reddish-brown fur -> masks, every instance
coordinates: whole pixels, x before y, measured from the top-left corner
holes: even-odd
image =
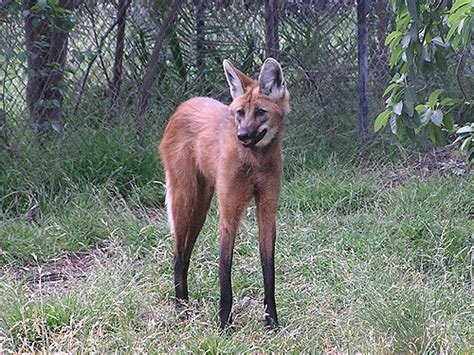
[[[251,79],[232,67],[237,74],[245,94],[237,96],[229,107],[211,98],[193,98],[181,104],[171,118],[159,147],[160,153],[167,179],[170,220],[175,237],[174,259],[176,296],[178,301],[188,300],[187,275],[192,248],[205,220],[212,196],[216,192],[220,215],[220,264],[219,277],[221,289],[220,317],[222,328],[230,323],[230,314],[232,298],[230,279],[230,271],[235,237],[241,216],[252,197],[256,198],[257,211],[260,239],[260,249],[265,285],[265,305],[267,309],[267,323],[273,326],[277,324],[276,308],[274,298],[274,255],[276,228],[275,224],[282,170],[282,157],[280,145],[283,122],[289,111],[289,95],[282,85],[282,96],[275,99],[262,94],[261,83]],[[266,124],[276,132],[274,138],[264,146],[245,147],[237,138],[238,124],[254,130],[258,129],[258,123],[254,109],[262,107],[267,111],[263,116]],[[245,110],[245,117],[240,124],[238,120],[238,109]]]

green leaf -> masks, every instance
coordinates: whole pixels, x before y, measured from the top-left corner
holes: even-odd
[[[401,37],[402,33],[399,31],[392,31],[387,37],[385,41],[385,45],[388,46],[389,46],[391,42],[397,38]]]
[[[403,53],[403,49],[401,45],[400,45],[393,49],[392,54],[390,60],[390,67],[393,68],[399,61]]]
[[[442,89],[438,89],[434,91],[433,91],[430,96],[428,101],[432,107],[436,102],[439,96],[443,91]]]
[[[438,145],[445,145],[445,139],[444,135],[442,131],[439,127],[435,127],[435,138],[436,136],[435,143]]]
[[[437,36],[432,39],[432,43],[433,43],[438,46],[441,47],[446,47],[446,45],[440,36]]]
[[[405,52],[406,62],[410,64],[411,65],[413,63],[414,59],[414,55],[413,46],[411,46],[407,48]]]
[[[451,26],[457,27],[462,20],[468,15],[466,11],[460,10],[462,11],[455,11],[450,14],[447,21]]]
[[[471,6],[474,6],[470,3],[472,3],[472,0],[456,0],[452,6],[450,10],[451,13],[456,11],[459,8],[466,5],[471,4]]]
[[[474,128],[472,126],[466,125],[466,126],[459,128],[456,132],[457,134],[461,134],[472,133],[474,132]]]
[[[58,7],[54,7],[54,11],[55,13],[60,15],[62,14],[66,14],[71,12],[70,10],[57,6]],[[69,25],[72,23],[69,23],[68,26],[69,28]]]
[[[471,148],[472,143],[472,139],[471,137],[467,137],[463,142],[461,145],[460,150],[469,150],[470,146]]]
[[[452,132],[454,128],[454,118],[452,114],[448,114],[444,116],[443,123],[444,127],[449,131]]]
[[[401,118],[401,122],[407,127],[413,129],[418,127],[419,125],[419,117],[417,116],[412,116],[412,117],[404,113],[400,116]]]
[[[410,34],[411,39],[413,42],[417,42],[419,41],[419,37],[418,36],[419,32],[418,27],[416,23],[413,23],[410,28],[409,34]]]
[[[399,68],[400,73],[402,73],[406,75],[408,72],[409,68],[408,63],[404,62],[400,65],[400,70]],[[404,61],[406,59],[406,55],[405,57]],[[403,58],[403,55],[402,56]]]
[[[425,105],[421,104],[420,104],[416,106],[415,109],[420,116],[421,114],[425,109],[426,108]]]
[[[396,115],[400,116],[403,108],[403,101],[399,101],[398,103],[393,106],[393,111]]]
[[[469,19],[469,23],[467,25],[463,26],[463,28],[461,32],[462,38],[462,42],[465,47],[467,47],[470,42],[471,44],[472,39],[471,34],[472,27],[474,26],[474,16],[473,16]]]
[[[406,112],[410,117],[413,116],[414,110],[415,94],[412,88],[411,87],[407,87],[405,90],[405,103],[404,107]]]
[[[457,14],[451,22],[452,24],[447,36],[447,38],[448,42],[456,31],[458,35],[460,35],[464,25],[465,20],[464,16],[466,15],[464,14],[460,14],[460,16]],[[449,19],[448,18],[448,23],[450,23],[451,15]],[[456,40],[456,38],[453,42],[453,46],[454,48],[454,43]]]
[[[437,126],[440,127],[443,121],[443,112],[440,110],[435,110],[431,116],[431,122]]]
[[[429,49],[427,47],[423,46],[422,53],[422,55],[423,59],[427,62],[431,62],[431,56],[429,52]]]
[[[402,48],[408,48],[411,39],[409,34],[405,35],[402,39]]]
[[[460,104],[464,101],[461,99],[445,98],[443,99],[442,99],[440,103],[441,105],[452,106],[458,104]]]
[[[395,76],[396,77],[395,75],[394,79],[397,84],[403,83],[404,82],[406,78],[406,74],[401,74],[403,75],[398,75],[398,78],[395,80]]]
[[[428,108],[423,111],[422,112],[420,116],[420,122],[424,125],[428,123],[432,112],[431,108]]]
[[[389,85],[384,92],[382,96],[386,96],[388,94],[395,88],[400,85],[396,84],[398,83],[393,83]]]
[[[441,72],[447,72],[448,66],[447,61],[445,56],[444,51],[440,50],[436,50],[434,57],[435,55],[436,64]]]
[[[420,121],[420,117],[419,113],[415,110],[413,116],[411,118],[413,122],[415,127],[414,128],[422,127],[420,123],[421,123]]]
[[[379,114],[374,123],[374,131],[376,132],[380,130],[381,128],[386,126],[388,119],[391,113],[391,111],[390,110],[386,110]]]
[[[390,127],[393,134],[397,134],[397,125],[396,116],[392,114],[390,117]]]
[[[450,31],[449,29],[448,33],[446,37],[446,40],[449,41],[451,40],[451,38],[455,32],[457,27],[458,26],[451,26]]]
[[[48,4],[47,5],[47,0],[38,0],[37,3],[37,4],[41,9],[45,9]]]
[[[474,160],[474,149],[471,149],[470,154],[469,151],[466,159],[467,166],[468,164],[469,168],[470,166]]]
[[[436,126],[432,125],[430,125],[428,126],[428,130],[427,132],[430,139],[434,144],[439,145],[443,145],[445,141],[444,138],[444,136],[440,128]]]
[[[452,48],[456,50],[460,43],[462,38],[460,35],[456,35],[452,43]]]
[[[433,143],[436,143],[436,138],[435,134],[434,129],[435,126],[431,125],[429,125],[427,129],[427,132],[428,136]]]
[[[396,117],[397,130],[396,134],[399,140],[402,141],[404,139],[404,135],[405,131],[404,127],[401,123],[400,121],[400,117]]]

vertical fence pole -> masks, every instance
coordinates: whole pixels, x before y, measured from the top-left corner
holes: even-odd
[[[205,8],[206,4],[205,0],[194,0],[194,10],[196,34],[195,42],[195,46],[196,56],[195,61],[199,79],[196,84],[200,88],[197,90],[202,91],[207,94],[208,89],[205,82],[206,77],[205,68],[205,26]]]
[[[279,8],[279,0],[265,0],[264,16],[265,20],[265,29],[266,51],[266,56],[271,57],[278,58],[279,46],[278,30],[279,20],[279,16],[278,12]]]
[[[117,15],[117,25],[116,46],[114,55],[113,76],[111,86],[112,94],[114,101],[118,98],[122,79],[122,67],[124,51],[125,32],[126,22],[126,16],[127,10],[132,0],[119,0],[119,5]]]
[[[368,54],[367,50],[368,42],[368,31],[367,18],[369,5],[368,4],[369,0],[357,0],[357,18],[358,40],[358,61],[359,83],[359,135],[362,143],[366,142],[368,131],[368,104],[367,100],[368,96],[367,92],[368,78]]]

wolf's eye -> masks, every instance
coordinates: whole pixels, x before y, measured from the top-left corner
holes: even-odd
[[[259,109],[261,108],[255,110],[255,116],[263,116],[267,111],[263,109]]]
[[[237,113],[239,116],[244,116],[245,115],[245,111],[243,109],[239,109],[238,108]]]

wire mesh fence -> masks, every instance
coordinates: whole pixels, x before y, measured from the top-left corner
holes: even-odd
[[[144,72],[149,61],[156,33],[164,19],[170,1],[154,2],[121,0],[117,1],[79,1],[59,2],[68,12],[39,15],[34,13],[37,9],[23,5],[15,1],[2,1],[2,26],[0,67],[1,79],[2,147],[14,154],[25,144],[33,143],[38,132],[69,139],[86,139],[92,130],[106,130],[108,126],[125,125],[133,130]],[[161,133],[173,109],[184,99],[196,95],[212,96],[229,102],[227,85],[222,74],[222,59],[229,58],[246,73],[256,75],[265,56],[265,14],[262,2],[238,1],[234,2],[194,0],[183,3],[178,10],[177,17],[166,31],[163,48],[160,52],[154,84],[150,93],[150,104],[145,115],[145,133],[155,137]],[[357,55],[355,7],[354,1],[285,1],[278,4],[278,20],[279,49],[276,55],[284,66],[289,87],[294,99],[292,124],[316,120],[323,122],[334,121],[334,117],[353,116],[357,109]],[[62,44],[65,57],[63,63],[57,57],[37,68],[38,73],[32,73],[31,62],[34,56],[51,56],[52,43],[49,37],[37,35],[32,48],[27,49],[28,33],[26,22],[34,16],[31,31],[41,33],[44,20],[67,36]],[[382,87],[390,76],[385,64],[386,58],[381,42],[385,33],[372,36],[371,68],[377,68],[377,88]],[[28,81],[43,76],[43,86],[35,89],[48,91],[46,83],[59,74],[52,93],[39,92],[32,108],[28,101]],[[61,29],[57,23],[59,15],[67,17],[68,25]],[[375,27],[380,20],[377,16],[374,20]]]
[[[89,141],[93,144],[98,135],[122,126],[126,133],[134,135],[144,73],[151,57],[155,35],[162,26],[172,1],[124,0],[62,0],[53,2],[2,0],[0,4],[1,17],[0,56],[0,112],[2,152],[11,157],[20,154],[23,146],[41,145],[41,135],[58,142]],[[181,2],[174,21],[164,30],[164,41],[158,59],[154,83],[149,92],[149,104],[144,116],[143,133],[149,141],[157,142],[172,112],[181,101],[192,96],[207,95],[229,103],[230,97],[222,69],[222,59],[229,58],[244,72],[255,76],[266,56],[265,2],[192,0]],[[302,127],[310,135],[318,131],[340,127],[357,129],[358,93],[356,3],[348,0],[327,0],[323,1],[279,1],[275,8],[278,12],[278,47],[274,53],[283,65],[292,99],[293,112],[289,124],[292,128]],[[381,93],[391,77],[384,40],[393,25],[387,1],[373,1],[369,14],[369,70],[370,118],[375,117],[383,103]]]

